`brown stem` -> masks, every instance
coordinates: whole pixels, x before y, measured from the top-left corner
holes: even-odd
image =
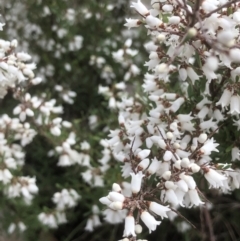
[[[196,226],[195,225],[190,222],[192,221],[190,221],[178,211],[172,208],[170,208],[171,210],[172,211],[176,213],[182,218],[195,229],[196,229]]]
[[[232,4],[237,2],[240,0],[233,0],[231,1],[226,3],[222,5],[214,10],[210,12],[204,16],[203,15],[203,19],[210,17],[213,13],[217,12],[222,9],[227,7]]]
[[[203,206],[203,211],[207,225],[207,226],[209,230],[209,240],[212,241],[216,241],[216,239],[214,233],[212,220],[209,212],[206,206],[204,208]]]

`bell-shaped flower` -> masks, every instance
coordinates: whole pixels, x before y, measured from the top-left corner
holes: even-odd
[[[136,236],[135,229],[135,220],[133,216],[131,215],[130,215],[126,217],[125,220],[125,227],[123,235],[123,237],[133,236],[134,237]]]
[[[231,96],[230,105],[230,109],[229,113],[233,115],[240,114],[240,99],[239,95],[233,95]]]
[[[186,175],[183,173],[181,173],[179,177],[183,180],[185,181],[188,186],[189,189],[195,189],[196,187],[196,183],[193,177],[188,175]]]
[[[216,104],[217,105],[221,105],[222,109],[223,108],[229,105],[230,103],[231,98],[232,94],[232,93],[229,89],[225,88],[227,89],[224,89],[223,93],[220,99]]]
[[[205,63],[202,68],[203,71],[205,75],[209,82],[210,81],[213,79],[217,78],[216,74],[215,73],[216,69],[217,71],[219,61],[218,60],[215,56],[211,56],[207,58]]]
[[[149,12],[145,5],[141,2],[141,0],[136,1],[138,2],[132,2],[132,4],[133,5],[129,6],[135,8],[137,12],[143,16],[145,16],[149,15]]]
[[[195,205],[196,206],[200,206],[198,205],[204,204],[199,197],[198,193],[196,189],[192,189],[188,191],[189,198],[191,203],[191,206]]]
[[[226,177],[214,170],[210,168],[206,168],[205,170],[205,174],[204,175],[208,182],[209,182],[210,186],[210,187],[217,188],[224,186],[223,181],[224,181],[228,178]]]
[[[210,155],[212,151],[214,151],[218,152],[219,151],[215,148],[220,144],[215,143],[213,138],[209,139],[208,139],[201,148],[200,150],[203,155]]]
[[[187,184],[184,180],[180,179],[180,180],[176,182],[176,185],[179,187],[177,188],[184,192],[186,193],[188,190],[189,189]]]
[[[164,217],[167,218],[166,212],[170,211],[170,209],[166,206],[161,205],[155,202],[149,202],[148,207],[149,205],[149,210],[150,210],[160,216],[161,216],[162,220]]]
[[[156,221],[154,217],[148,212],[147,211],[143,211],[141,214],[141,219],[148,228],[149,229],[149,233],[151,233],[151,231],[155,231],[157,226],[158,225],[162,222],[160,221]]]
[[[142,172],[142,171],[138,172],[137,174],[133,173],[130,173],[131,177],[132,175],[131,184],[131,189],[133,194],[137,194],[140,191],[141,187],[142,178],[145,176]]]
[[[126,19],[126,23],[123,25],[129,28],[128,29],[135,27],[138,27],[142,22],[138,19],[134,19],[128,18],[130,19]]]
[[[195,83],[195,81],[199,79],[199,77],[195,71],[192,69],[194,68],[188,67],[187,67],[186,71],[187,69],[187,74],[190,79],[191,80],[194,85]]]

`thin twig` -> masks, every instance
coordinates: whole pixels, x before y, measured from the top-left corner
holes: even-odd
[[[212,222],[211,217],[208,210],[206,206],[204,207],[203,208],[204,213],[205,217],[205,218],[207,225],[207,226],[209,230],[209,240],[212,241],[216,241],[216,239],[214,233],[213,226]]]
[[[182,218],[195,229],[197,229],[195,225],[190,222],[192,221],[190,221],[185,217],[178,211],[172,208],[170,208],[171,210],[172,211],[176,213]]]
[[[223,220],[224,223],[230,235],[232,240],[235,241],[237,241],[236,237],[232,228],[229,222],[225,220]]]
[[[203,19],[210,17],[212,14],[217,12],[222,9],[227,7],[232,4],[237,2],[240,0],[233,0],[231,1],[226,3],[222,5],[214,10],[203,16]]]

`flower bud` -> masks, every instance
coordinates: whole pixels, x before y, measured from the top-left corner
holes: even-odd
[[[199,172],[200,168],[201,167],[194,163],[191,163],[189,166],[189,167],[193,173],[195,173]]]
[[[142,233],[142,226],[140,224],[136,224],[138,225],[135,225],[135,233],[139,234]]]
[[[162,176],[162,178],[166,179],[164,180],[169,180],[171,176],[171,171],[165,171]]]
[[[163,159],[165,161],[170,161],[171,160],[173,156],[172,152],[167,150],[164,154]]]
[[[110,192],[108,196],[106,197],[110,198],[108,199],[114,202],[118,202],[116,201],[123,202],[125,199],[125,197],[121,194],[117,192]]]
[[[123,208],[123,203],[118,201],[114,201],[116,202],[113,202],[108,205],[109,207],[110,208],[114,210],[122,210]]]
[[[148,159],[143,159],[139,164],[137,168],[138,171],[140,171],[144,170],[149,166],[150,160]]]
[[[176,188],[175,184],[171,181],[166,181],[165,183],[165,187],[168,189],[175,189]]]
[[[171,140],[173,137],[174,136],[172,132],[168,132],[166,133],[167,139]]]
[[[197,34],[197,32],[196,28],[193,27],[189,29],[188,32],[189,36],[191,37],[195,37]]]
[[[121,193],[119,192],[121,192],[121,188],[119,184],[115,183],[113,183],[112,187],[112,191],[117,192]]]
[[[183,158],[181,162],[181,166],[184,168],[188,168],[190,164],[190,162],[188,158]]]

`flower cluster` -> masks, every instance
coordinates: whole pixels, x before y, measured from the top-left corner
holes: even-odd
[[[140,0],[132,2],[131,6],[140,15],[140,19],[127,19],[126,25],[129,29],[144,24],[152,40],[144,46],[149,53],[149,60],[145,64],[148,68],[142,86],[143,96],[125,97],[117,104],[118,112],[119,128],[111,131],[109,135],[108,144],[115,159],[122,164],[122,174],[123,178],[131,177],[131,195],[127,197],[122,194],[120,185],[114,184],[113,189],[107,196],[99,200],[113,211],[125,213],[125,230],[123,236],[131,240],[136,240],[137,235],[135,227],[141,219],[151,233],[161,222],[156,220],[154,216],[171,217],[179,206],[190,208],[194,206],[203,205],[207,200],[200,190],[201,186],[198,182],[198,178],[203,176],[211,188],[219,189],[220,192],[227,193],[239,187],[240,175],[239,169],[231,167],[231,160],[223,160],[218,154],[222,140],[218,137],[222,132],[222,127],[226,120],[236,122],[233,124],[239,127],[240,102],[238,76],[240,72],[236,64],[240,62],[239,33],[236,27],[239,23],[239,4],[234,1],[225,2],[221,1],[197,1],[193,7],[188,1],[152,1],[152,8],[149,9]],[[239,148],[235,145],[232,149],[232,160],[239,160]],[[231,7],[231,14],[226,10]]]

